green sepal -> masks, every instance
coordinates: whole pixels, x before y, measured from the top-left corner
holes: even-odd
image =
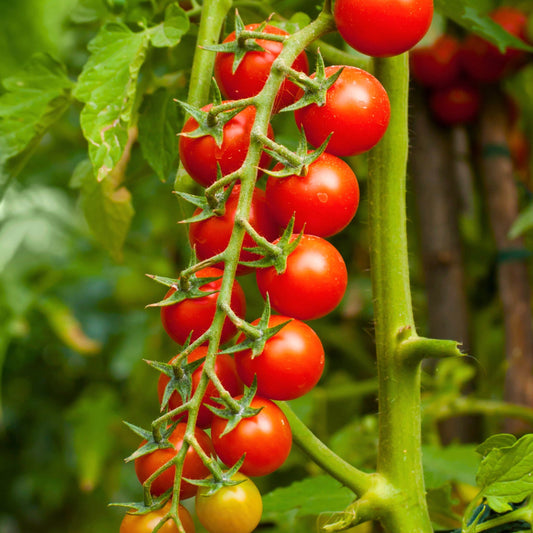
[[[172,493],[171,488],[160,496],[152,499],[152,505],[147,505],[143,502],[131,502],[127,503],[119,502],[108,503],[109,506],[120,507],[125,507],[136,511],[133,513],[127,513],[129,514],[142,515],[146,514],[150,512],[159,510],[164,507]]]
[[[228,354],[239,352],[245,350],[251,349],[253,359],[263,352],[266,341],[278,333],[283,327],[289,323],[292,319],[272,327],[268,326],[271,314],[271,308],[268,295],[267,295],[264,310],[257,325],[248,324],[249,327],[254,329],[257,334],[256,338],[248,336],[244,341],[220,352]]]
[[[243,397],[239,400],[232,400],[239,405],[238,412],[228,405],[224,399],[218,398],[217,402],[225,406],[225,408],[219,408],[209,405],[206,406],[217,416],[228,420],[228,421],[224,430],[219,437],[221,437],[227,434],[235,428],[243,418],[248,418],[257,415],[263,408],[251,408],[250,405],[254,397],[257,390],[257,381],[255,375],[251,387],[245,387],[245,391]]]
[[[126,462],[130,462],[140,457],[148,454],[158,449],[174,448],[173,444],[168,439],[176,427],[177,422],[172,424],[168,427],[160,431],[161,438],[157,442],[154,436],[153,432],[145,430],[144,429],[129,423],[125,421],[124,423],[134,432],[147,441],[145,444],[140,447],[133,453],[123,460]]]
[[[308,78],[311,83],[307,84],[297,78],[290,76],[291,81],[303,88],[304,92],[303,96],[296,102],[282,109],[281,112],[294,111],[312,104],[316,104],[321,107],[326,104],[326,98],[328,90],[336,81],[343,71],[344,67],[342,67],[332,75],[326,78],[324,61],[320,53],[317,53],[316,73],[314,79]]]
[[[150,275],[147,276],[164,285],[176,287],[176,291],[167,298],[155,303],[150,304],[146,307],[161,307],[175,304],[187,299],[192,299],[204,297],[219,292],[218,290],[212,291],[203,291],[199,288],[214,281],[221,279],[221,276],[213,277],[202,277],[192,276],[187,279],[188,288],[183,290],[181,279],[174,279]]]
[[[214,463],[212,470],[213,476],[205,479],[195,479],[181,478],[194,485],[204,487],[209,487],[209,490],[201,496],[210,496],[214,494],[223,487],[230,486],[235,486],[245,481],[244,479],[240,480],[233,480],[232,478],[238,471],[244,462],[245,456],[244,454],[229,470],[225,471],[222,470],[218,463]]]

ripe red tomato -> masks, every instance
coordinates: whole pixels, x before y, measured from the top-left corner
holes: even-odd
[[[325,359],[323,346],[318,336],[313,329],[303,322],[294,319],[266,342],[263,350],[258,356],[252,357],[252,350],[245,350],[234,355],[238,373],[246,385],[251,386],[254,376],[257,376],[257,393],[262,397],[274,400],[291,400],[302,396],[311,390],[319,380],[323,372]],[[269,328],[290,320],[288,316],[272,315],[269,321]],[[252,323],[257,324],[259,319]]]
[[[279,407],[269,400],[256,396],[251,403],[251,408],[263,408],[257,415],[242,419],[236,427],[224,436],[221,435],[227,424],[226,419],[215,416],[211,428],[211,435],[215,451],[220,459],[228,466],[233,466],[245,453],[246,456],[240,470],[244,474],[250,476],[260,476],[269,474],[279,468],[284,462],[288,456],[292,445],[292,433],[287,419]]]
[[[309,235],[304,235],[295,250],[288,256],[286,270],[278,275],[274,267],[256,269],[257,284],[263,297],[268,293],[272,307],[279,313],[302,320],[309,320],[319,318],[329,313],[340,303],[347,286],[347,270],[343,258],[333,245],[320,237]]]
[[[195,250],[198,259],[204,260],[225,250],[229,242],[234,225],[234,221],[239,199],[240,187],[235,185],[227,201],[224,215],[212,217],[208,219],[192,223],[189,229],[189,238],[191,245]],[[279,235],[279,228],[272,219],[267,209],[265,198],[265,192],[255,187],[248,220],[257,232],[268,240],[273,242]],[[243,250],[240,255],[240,261],[252,261],[258,259],[259,255]],[[246,233],[243,243],[243,248],[257,246],[252,238]],[[253,269],[239,264],[237,274],[245,274]],[[194,214],[200,213],[199,208]]]
[[[437,120],[446,125],[455,125],[470,122],[475,119],[479,111],[481,100],[480,90],[475,86],[466,82],[459,82],[449,87],[435,90],[430,96],[429,104],[433,114]]]
[[[355,175],[350,167],[342,160],[328,153],[324,153],[310,165],[305,176],[294,175],[284,178],[269,177],[266,186],[266,200],[268,208],[280,226],[286,227],[294,214],[295,216],[294,231],[299,232],[305,227],[305,233],[325,237],[336,234],[346,227],[355,215],[359,202],[359,186]]]
[[[400,54],[409,50],[425,35],[431,23],[433,15],[433,0],[336,0],[334,8],[334,16],[338,31],[346,42],[356,50],[364,54],[377,57],[385,57]]]
[[[272,64],[283,49],[283,43],[260,39],[256,41],[265,51],[248,51],[237,68],[233,73],[234,53],[220,52],[216,55],[214,70],[216,79],[222,93],[229,99],[238,99],[251,97],[259,93],[263,87],[270,73]],[[274,112],[295,102],[303,93],[302,89],[290,81],[286,79],[281,86],[274,104]],[[306,55],[303,51],[292,64],[292,68],[307,74],[309,69]],[[282,35],[289,35],[284,30],[267,24],[261,32]],[[258,31],[259,24],[250,24],[244,28],[249,31]],[[227,43],[235,40],[235,31],[222,42]]]
[[[413,77],[417,82],[426,87],[439,88],[445,87],[450,85],[459,79],[461,66],[460,55],[461,45],[455,37],[445,34],[441,36],[430,46],[415,48],[411,51],[410,56],[411,73]]]
[[[235,362],[231,356],[226,354],[217,354],[215,365],[215,372],[223,385],[232,397],[243,393],[243,385],[236,371]],[[218,404],[211,398],[220,396],[212,382],[209,382],[207,386],[202,404],[199,410],[196,423],[197,427],[204,429],[209,427],[213,417],[213,413],[205,406]],[[199,359],[206,357],[208,349],[206,346],[200,346],[188,355],[187,360],[190,363]],[[166,374],[160,374],[158,385],[158,394],[160,403],[162,401],[165,389],[170,379]],[[168,404],[170,410],[174,409],[182,405],[182,399],[178,392],[174,391],[170,397]],[[200,380],[204,363],[192,373],[192,394],[196,391]],[[176,359],[177,355],[169,362],[171,363]],[[183,415],[185,421],[187,417],[185,412]]]
[[[255,107],[246,107],[224,125],[223,138],[221,145],[217,146],[215,139],[209,135],[193,138],[181,134],[179,140],[179,152],[181,161],[189,175],[197,182],[206,187],[214,183],[217,176],[217,162],[220,166],[223,176],[239,169],[247,156],[250,139],[250,135],[256,112]],[[193,132],[198,126],[198,122],[191,116],[185,123],[181,133]],[[264,151],[261,156],[259,167],[264,169],[268,166],[270,158]],[[268,135],[270,139],[274,137],[272,128],[269,124]],[[212,103],[202,108],[205,112],[211,108]]]
[[[161,318],[163,327],[169,336],[178,344],[183,345],[192,331],[191,341],[195,340],[209,328],[215,315],[218,292],[203,297],[184,300],[178,303],[161,307]],[[245,316],[246,303],[244,293],[239,283],[235,281],[233,286],[230,304],[234,312],[241,318]],[[233,323],[226,318],[221,335],[221,343],[227,342],[237,331]],[[205,267],[194,274],[199,278],[208,277],[222,277],[224,271],[213,267]],[[218,279],[202,286],[200,290],[208,292],[220,290],[222,280]],[[167,298],[177,290],[171,287],[164,297]]]
[[[316,104],[311,104],[295,111],[295,117],[298,127],[304,129],[307,139],[313,146],[318,147],[325,141],[329,134],[333,132],[326,151],[340,157],[359,154],[370,149],[381,139],[387,128],[390,117],[390,103],[387,93],[379,81],[366,71],[353,67],[345,66],[340,76],[329,89],[326,96],[326,104],[320,107]],[[330,66],[325,69],[327,78],[339,70],[341,66]]]
[[[159,448],[152,452],[135,459],[135,470],[139,480],[142,484],[159,468],[177,455],[183,443],[183,439],[186,429],[186,423],[178,423],[176,427],[168,439],[174,448]],[[203,479],[208,475],[209,471],[193,448],[189,447],[186,453],[182,473],[183,478],[194,479]],[[151,493],[157,497],[173,487],[176,467],[171,466],[160,474],[151,485]],[[211,441],[206,433],[199,429],[195,429],[195,436],[203,450],[209,455],[213,450]],[[186,499],[195,495],[198,487],[183,480],[180,486],[180,499]],[[144,445],[147,441],[143,441],[140,446]]]
[[[130,514],[125,515],[121,523],[119,533],[151,533],[161,520],[169,511],[172,503],[169,500],[161,509],[140,515]],[[195,533],[195,528],[193,520],[189,512],[184,506],[180,504],[178,510],[178,514],[183,527],[186,533]],[[159,530],[162,533],[178,533],[178,528],[173,520],[167,520]]]
[[[526,56],[526,52],[521,50],[509,48],[505,53],[500,52],[496,46],[477,35],[471,33],[463,43],[461,54],[462,66],[469,77],[476,81],[486,83],[493,83],[498,81],[520,67]],[[510,6],[502,6],[491,13],[490,17],[503,28],[514,36],[526,41],[527,16],[521,11]]]
[[[232,480],[242,482],[237,485],[223,487],[213,494],[208,495],[208,487],[200,487],[195,500],[195,509],[199,520],[210,533],[250,533],[255,530],[260,521],[263,509],[261,495],[255,484],[246,476],[239,472],[233,476]]]

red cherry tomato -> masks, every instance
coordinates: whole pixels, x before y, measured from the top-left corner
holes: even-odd
[[[212,217],[208,219],[192,223],[189,230],[189,238],[191,245],[195,250],[198,259],[204,260],[225,250],[228,245],[234,225],[234,221],[239,199],[240,187],[235,185],[227,201],[224,215]],[[279,227],[272,219],[267,209],[265,198],[265,192],[255,187],[248,220],[258,233],[271,242],[279,236]],[[243,250],[240,255],[240,261],[252,261],[258,259],[259,255]],[[243,248],[257,246],[247,233],[243,242]],[[243,265],[238,265],[237,274],[244,274],[253,270]],[[199,208],[194,214],[200,213]]]
[[[243,393],[243,385],[237,373],[234,361],[232,357],[226,354],[217,354],[215,365],[215,372],[218,377],[225,388],[233,397]],[[209,382],[206,389],[202,405],[199,410],[196,423],[197,427],[204,429],[209,428],[214,414],[207,407],[208,404],[214,406],[218,404],[211,398],[220,396],[212,382]],[[208,349],[206,346],[200,346],[188,355],[187,360],[189,364],[199,359],[206,357]],[[166,387],[170,380],[169,376],[160,373],[158,384],[158,394],[160,403],[162,401]],[[182,405],[182,400],[180,394],[175,390],[170,397],[168,403],[169,411]],[[204,363],[191,374],[192,384],[192,395],[196,390],[200,380]],[[169,362],[171,363],[178,357],[176,356]],[[187,415],[183,415],[185,421]]]
[[[471,122],[475,119],[479,111],[481,98],[480,93],[478,88],[466,82],[459,82],[449,87],[435,90],[430,96],[429,104],[433,114],[437,120],[446,125],[454,125]]]
[[[247,156],[250,139],[250,135],[256,112],[255,108],[251,106],[241,111],[224,125],[222,145],[217,146],[215,139],[209,135],[194,138],[181,135],[179,141],[179,150],[180,158],[186,170],[195,181],[206,187],[214,183],[217,177],[217,162],[220,166],[223,176],[239,169]],[[198,126],[198,122],[191,117],[186,121],[181,134],[194,131]],[[262,152],[259,168],[266,168],[270,160],[269,156]],[[273,131],[269,124],[268,136],[273,139]],[[208,111],[213,105],[209,104],[201,109]]]
[[[311,390],[319,380],[323,372],[325,359],[323,346],[318,336],[311,327],[301,321],[278,315],[272,315],[269,321],[269,328],[285,322],[292,320],[272,337],[266,341],[263,351],[253,358],[251,349],[236,353],[235,360],[239,375],[246,385],[250,386],[257,375],[257,393],[262,397],[274,400],[290,400],[302,396]],[[259,319],[252,323],[257,324]]]
[[[496,46],[477,35],[471,33],[463,43],[461,52],[462,66],[469,77],[476,81],[484,83],[495,83],[511,73],[521,66],[526,56],[526,52],[518,49],[508,48],[505,53],[500,52]],[[508,6],[502,6],[491,13],[490,17],[504,29],[516,37],[526,41],[527,16],[521,10]]]
[[[210,326],[216,311],[217,292],[204,297],[189,299],[173,304],[161,307],[161,318],[163,327],[169,336],[178,344],[183,345],[192,331],[191,341],[196,339],[204,333]],[[241,318],[245,316],[246,303],[244,293],[239,283],[235,281],[233,286],[230,305],[234,312]],[[226,319],[222,330],[221,343],[227,342],[237,331],[233,323]],[[207,267],[200,270],[195,274],[198,278],[209,277],[222,277],[224,271],[213,267]],[[218,279],[202,286],[200,290],[208,292],[220,290],[222,280]],[[164,297],[167,298],[175,292],[176,288],[171,288]]]
[[[186,423],[178,423],[168,440],[174,446],[170,448],[159,448],[152,452],[135,459],[135,470],[139,480],[142,484],[158,469],[176,456],[183,444],[183,439],[186,429]],[[208,475],[209,471],[193,448],[189,447],[186,453],[182,473],[183,478],[194,479],[203,479]],[[151,486],[151,493],[157,497],[173,487],[176,467],[171,466],[156,477]],[[195,429],[195,435],[202,449],[209,455],[213,449],[211,441],[206,433],[199,429]],[[180,499],[186,499],[195,495],[198,487],[183,480],[180,486]],[[147,441],[143,441],[140,446],[144,445]]]
[[[387,128],[390,117],[390,103],[387,93],[379,81],[366,71],[353,67],[345,66],[340,76],[329,89],[326,96],[326,103],[322,106],[311,104],[294,112],[297,126],[304,129],[307,139],[313,146],[318,147],[325,141],[329,134],[333,132],[326,151],[339,157],[358,154],[369,150],[381,139]],[[327,78],[343,67],[337,66],[330,66],[325,69]]]
[[[283,49],[283,43],[260,39],[256,41],[265,51],[248,51],[235,71],[233,71],[234,54],[227,52],[218,52],[215,61],[215,77],[223,94],[230,99],[238,99],[251,97],[259,93],[263,87],[270,73],[272,64]],[[281,86],[274,104],[274,112],[295,102],[303,93],[302,89],[290,81],[286,79]],[[308,62],[305,52],[301,52],[292,65],[292,69],[308,74]],[[261,32],[279,35],[290,35],[282,29],[267,24]],[[248,31],[258,31],[260,24],[250,24],[244,28]],[[235,40],[235,31],[222,42],[227,43]]]
[[[170,510],[171,503],[170,501],[160,509],[155,511],[151,511],[143,515],[129,513],[125,515],[121,523],[119,533],[152,533],[161,520]],[[180,504],[178,510],[178,514],[183,527],[186,533],[195,533],[195,528],[193,520],[189,512],[184,506]],[[158,530],[162,533],[178,533],[178,528],[174,521],[171,519],[165,522],[163,526]]]
[[[272,307],[279,313],[302,320],[309,320],[319,318],[329,313],[340,303],[347,286],[347,271],[343,258],[333,245],[319,237],[305,234],[294,251],[288,256],[286,270],[278,275],[274,267],[256,269],[257,284],[263,297],[268,293]]]
[[[461,66],[460,55],[461,46],[458,40],[453,36],[445,34],[441,36],[430,46],[415,48],[411,51],[410,56],[411,74],[416,81],[425,87],[440,88],[448,86],[455,82],[459,79]]]
[[[336,0],[334,10],[334,16],[338,31],[346,42],[357,51],[371,56],[382,57],[397,55],[409,50],[425,35],[431,23],[433,15],[433,0]]]
[[[222,434],[227,424],[226,419],[215,416],[212,423],[211,430],[213,445],[218,456],[227,466],[232,466],[246,453],[246,457],[239,471],[248,476],[260,476],[269,474],[279,468],[284,462],[288,456],[292,445],[292,433],[287,419],[279,407],[269,400],[256,396],[251,403],[251,408],[262,408],[258,414],[251,417],[242,419],[236,427],[224,436]]]
[[[295,216],[294,232],[299,232],[305,228],[305,233],[325,237],[336,234],[346,227],[355,215],[359,202],[359,186],[355,175],[350,167],[342,160],[328,153],[324,153],[310,165],[305,176],[294,175],[284,178],[269,177],[266,186],[266,199],[268,208],[280,226],[286,227],[294,214]]]

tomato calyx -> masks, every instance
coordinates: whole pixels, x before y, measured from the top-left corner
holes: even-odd
[[[180,221],[179,224],[192,223],[208,219],[214,216],[221,216],[225,214],[225,210],[226,203],[233,189],[235,182],[226,188],[220,187],[213,190],[212,188],[206,189],[204,195],[200,196],[178,191],[174,191],[175,194],[184,200],[193,205],[201,210],[198,214]],[[223,178],[219,166],[217,168],[218,179]]]
[[[163,508],[168,503],[169,499],[170,492],[157,497],[151,497],[151,503],[141,502],[114,502],[109,504],[109,506],[116,507],[124,507],[128,509],[128,514],[140,515],[144,515],[154,511],[157,511]]]
[[[147,442],[141,446],[134,452],[131,455],[124,459],[125,462],[130,462],[138,458],[153,452],[158,449],[166,449],[174,447],[168,438],[176,428],[178,422],[173,423],[166,428],[154,427],[152,431],[145,430],[145,429],[125,421],[125,425]]]
[[[233,479],[235,475],[238,472],[244,461],[244,455],[229,469],[224,472],[218,463],[214,462],[211,466],[210,470],[212,475],[204,479],[186,480],[189,482],[200,487],[205,487],[205,491],[202,491],[203,496],[210,496],[216,493],[224,487],[235,486],[244,482],[244,479]]]

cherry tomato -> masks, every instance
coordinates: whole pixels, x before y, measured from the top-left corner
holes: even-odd
[[[217,162],[220,166],[223,176],[239,169],[245,160],[248,150],[250,139],[250,135],[256,112],[255,107],[250,106],[241,111],[224,125],[222,145],[217,146],[215,139],[209,135],[194,138],[181,135],[179,141],[179,150],[180,158],[186,170],[195,181],[206,187],[215,182],[217,175]],[[182,134],[193,131],[198,127],[198,122],[191,116],[186,122],[182,130]],[[264,151],[261,156],[259,167],[264,169],[268,166],[270,158]],[[273,131],[269,124],[268,136],[273,139]],[[209,104],[201,109],[208,111],[213,105]]]
[[[248,51],[235,71],[233,71],[234,53],[222,52],[217,53],[215,61],[215,77],[223,94],[230,99],[238,99],[251,97],[259,93],[263,87],[270,73],[272,64],[283,49],[283,43],[260,39],[256,41],[265,51]],[[303,93],[302,89],[290,81],[286,79],[281,86],[274,104],[274,112],[295,102]],[[308,63],[306,55],[303,51],[292,64],[292,69],[308,74]],[[261,32],[279,35],[290,35],[282,29],[267,24]],[[258,31],[260,24],[251,24],[244,27],[248,31]],[[222,42],[227,43],[235,40],[235,31]]]
[[[251,349],[235,354],[235,360],[238,373],[246,385],[250,386],[257,375],[257,393],[262,397],[274,400],[289,400],[297,398],[309,392],[319,380],[323,372],[325,359],[323,346],[318,336],[313,329],[303,322],[285,316],[273,315],[269,321],[269,328],[285,322],[292,320],[272,337],[266,341],[263,351],[253,358]],[[257,324],[259,319],[252,323]]]
[[[263,297],[268,293],[272,307],[279,313],[302,320],[309,320],[319,318],[331,312],[340,302],[344,294],[347,284],[347,271],[343,258],[333,245],[320,237],[305,234],[293,252],[287,258],[286,270],[278,275],[274,267],[261,268],[256,271],[257,284]]]
[[[466,82],[459,82],[449,87],[435,90],[430,96],[429,104],[433,114],[437,120],[446,125],[455,125],[470,122],[475,119],[479,111],[481,98],[479,90],[476,86]]]
[[[189,229],[189,238],[191,245],[195,250],[198,259],[204,260],[225,250],[229,243],[232,232],[239,199],[240,187],[235,185],[227,201],[224,215],[212,217],[208,219],[192,223]],[[265,192],[255,187],[248,220],[257,232],[268,240],[273,242],[279,235],[279,227],[272,219],[267,209],[265,198]],[[258,259],[259,255],[242,250],[240,256],[240,261],[252,261]],[[257,246],[247,233],[243,242],[243,248]],[[243,265],[238,265],[237,274],[244,274],[253,270]],[[194,214],[200,213],[199,208]]]
[[[242,419],[236,427],[224,436],[222,434],[227,424],[227,420],[218,416],[214,417],[211,428],[211,435],[215,451],[220,459],[228,466],[233,466],[245,453],[246,456],[240,470],[244,474],[250,476],[261,476],[269,474],[279,468],[289,455],[292,443],[292,433],[287,419],[279,407],[269,400],[256,396],[251,403],[251,408],[262,408],[258,414],[251,417]]]
[[[294,232],[299,232],[305,228],[305,233],[325,237],[334,235],[346,227],[355,215],[359,202],[359,186],[355,175],[350,167],[342,160],[328,153],[324,153],[310,165],[305,176],[294,175],[284,178],[269,177],[266,186],[266,200],[268,208],[280,226],[286,227],[294,214],[295,216]]]
[[[462,66],[469,77],[476,81],[486,83],[495,83],[520,67],[526,56],[526,52],[518,49],[508,48],[505,53],[500,52],[496,46],[477,35],[471,33],[463,43],[461,54]],[[502,6],[491,13],[490,17],[503,28],[513,35],[525,41],[526,37],[527,17],[521,10],[508,6]]]
[[[425,35],[431,23],[433,15],[433,0],[336,0],[334,8],[334,16],[338,31],[346,42],[356,50],[364,54],[377,57],[385,57],[400,54],[409,50]]]
[[[195,340],[207,330],[211,324],[216,311],[217,292],[203,297],[184,300],[178,303],[161,307],[161,318],[163,327],[169,336],[178,344],[183,345],[192,331],[191,340]],[[233,286],[230,305],[234,312],[241,318],[245,316],[246,303],[244,293],[239,283],[235,281]],[[199,278],[206,277],[222,277],[224,271],[213,267],[205,267],[194,274]],[[237,331],[232,322],[226,319],[222,330],[221,343],[227,342]],[[208,292],[220,290],[222,280],[218,279],[202,286],[200,290]],[[177,290],[171,287],[165,296],[167,298]]]
[[[226,354],[217,354],[215,365],[215,372],[218,377],[225,388],[233,397],[243,393],[243,385],[236,371],[235,362],[232,357]],[[207,386],[202,404],[199,410],[196,423],[197,427],[204,429],[210,426],[213,414],[206,406],[209,405],[217,405],[212,398],[220,395],[211,381]],[[188,355],[187,360],[190,363],[199,359],[206,357],[208,349],[206,346],[200,346]],[[160,404],[161,402],[167,385],[170,379],[169,376],[162,373],[159,378],[158,385],[158,393]],[[182,399],[178,392],[174,391],[170,397],[168,403],[169,411],[182,405]],[[196,391],[200,380],[204,363],[191,374],[192,384],[192,394]],[[176,359],[177,355],[169,362],[171,363]],[[183,418],[185,421],[187,416],[185,412]]]
[[[119,533],[151,533],[161,520],[170,510],[171,503],[169,500],[161,509],[140,515],[126,513],[121,523]],[[195,533],[195,527],[191,516],[188,510],[184,506],[180,504],[178,510],[178,514],[183,527],[186,533]],[[174,521],[171,519],[165,522],[163,526],[158,530],[162,533],[178,533],[178,528]]]
[[[329,134],[333,132],[326,151],[337,156],[347,156],[354,155],[367,151],[377,144],[387,129],[390,117],[390,103],[387,93],[379,81],[366,71],[353,67],[345,66],[340,76],[327,92],[325,105],[311,104],[294,112],[297,126],[304,129],[307,139],[313,146],[318,147],[326,140]],[[327,78],[339,70],[342,66],[330,66],[325,69]]]
[[[206,495],[209,489],[205,487],[200,487],[195,500],[195,508],[199,520],[210,533],[251,533],[259,523],[262,513],[262,502],[261,495],[255,484],[246,476],[241,473],[236,473],[232,479],[236,481],[243,481],[237,485],[223,487],[211,495]]]
[[[430,46],[415,48],[411,51],[410,56],[411,74],[416,81],[425,87],[440,88],[448,86],[455,82],[459,79],[461,66],[460,53],[461,45],[455,37],[445,34],[441,36]]]
[[[159,448],[135,459],[135,470],[139,480],[142,484],[158,469],[176,456],[183,444],[183,439],[186,429],[186,423],[179,422],[168,439],[174,447],[168,448]],[[193,448],[189,447],[186,453],[182,473],[183,478],[194,479],[202,479],[208,475],[209,471]],[[171,466],[156,477],[151,486],[151,493],[157,497],[173,487],[176,467]],[[211,441],[206,433],[199,429],[195,429],[195,436],[203,450],[209,455],[213,449]],[[195,495],[198,487],[183,480],[180,486],[180,499],[186,499]],[[140,446],[144,445],[147,441],[143,441]]]

